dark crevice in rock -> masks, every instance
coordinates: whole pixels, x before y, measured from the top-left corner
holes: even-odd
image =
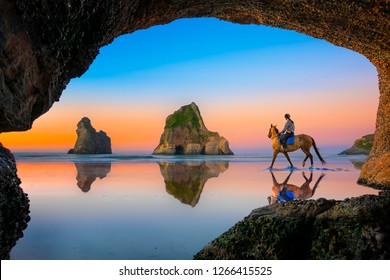
[[[183,155],[184,151],[184,150],[183,146],[179,145],[178,144],[175,148],[175,155]]]

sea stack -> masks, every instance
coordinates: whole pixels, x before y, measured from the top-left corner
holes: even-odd
[[[112,154],[111,141],[107,134],[103,131],[96,132],[95,128],[92,127],[90,119],[84,116],[78,123],[76,132],[78,136],[76,143],[73,149],[68,150],[68,154]]]
[[[172,114],[167,117],[163,134],[161,136],[159,145],[154,150],[153,154],[170,155],[233,155],[233,152],[230,150],[228,141],[217,133],[209,131],[205,126],[198,107],[193,101],[191,104],[183,106]]]
[[[368,155],[372,149],[373,143],[374,134],[368,134],[359,139],[355,140],[353,146],[346,150],[342,151],[339,155],[360,155],[358,154]]]

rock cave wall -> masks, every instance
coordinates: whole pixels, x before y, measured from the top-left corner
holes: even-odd
[[[390,44],[389,36],[390,24],[390,3],[386,0],[238,0],[99,0],[92,1],[76,0],[0,0],[0,132],[29,130],[34,120],[49,110],[55,101],[59,101],[62,92],[71,79],[82,75],[99,53],[99,48],[112,42],[116,37],[155,25],[168,23],[179,18],[213,17],[241,24],[261,24],[296,31],[317,38],[324,39],[333,44],[353,50],[367,57],[377,68],[379,79],[380,100],[377,116],[374,145],[367,162],[363,167],[359,181],[366,184],[383,188],[390,188]]]

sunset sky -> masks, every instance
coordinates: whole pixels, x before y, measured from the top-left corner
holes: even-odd
[[[376,69],[366,58],[357,53],[296,32],[261,26],[232,24],[215,19],[183,19],[166,25],[154,27],[118,38],[111,44],[102,48],[99,55],[89,69],[81,78],[73,79],[63,93],[60,102],[56,103],[50,111],[35,121],[32,129],[27,132],[4,133],[0,135],[0,142],[13,151],[51,151],[66,152],[73,147],[77,137],[75,130],[78,122],[84,116],[89,117],[97,131],[103,130],[110,136],[114,152],[151,152],[158,144],[167,116],[184,105],[195,102],[199,107],[206,126],[209,130],[218,132],[227,139],[233,152],[269,148],[271,144],[267,136],[270,123],[283,127],[285,113],[289,113],[296,124],[296,134],[305,133],[315,138],[319,147],[349,147],[355,139],[374,132],[379,93]]]

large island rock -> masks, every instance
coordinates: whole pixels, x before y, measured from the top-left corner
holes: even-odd
[[[183,106],[172,114],[167,117],[164,131],[160,139],[160,143],[154,150],[153,154],[178,155],[233,155],[233,152],[230,150],[228,141],[216,132],[212,132],[207,129],[204,123],[197,105],[193,101],[191,104]]]
[[[111,141],[105,132],[102,131],[96,132],[95,128],[92,127],[90,119],[84,116],[77,125],[77,131],[78,138],[75,145],[73,149],[69,150],[68,154],[112,154]]]
[[[353,146],[348,149],[341,152],[340,155],[356,155],[361,154],[368,155],[370,152],[372,148],[373,144],[374,134],[368,134],[370,135],[366,135],[359,139],[355,140]]]

